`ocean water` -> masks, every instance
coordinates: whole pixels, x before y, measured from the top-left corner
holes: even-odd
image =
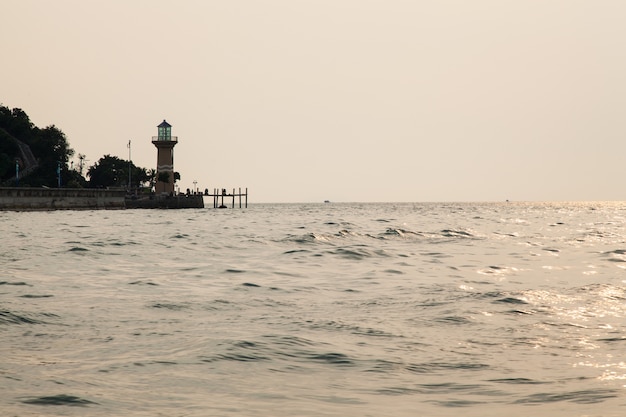
[[[254,204],[245,209],[0,212],[0,416],[469,416],[626,416],[626,203],[332,204]]]

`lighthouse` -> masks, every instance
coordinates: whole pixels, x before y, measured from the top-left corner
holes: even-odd
[[[157,175],[155,189],[156,194],[172,194],[174,191],[174,181],[173,149],[179,139],[175,136],[171,136],[171,125],[165,119],[158,127],[158,136],[152,136],[152,143],[157,147]]]

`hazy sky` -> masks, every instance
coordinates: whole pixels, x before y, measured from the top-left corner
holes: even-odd
[[[22,108],[39,128],[54,124],[65,133],[73,150],[86,155],[90,166],[106,153],[128,159],[127,141],[132,140],[132,161],[141,167],[156,168],[156,149],[150,141],[162,119],[167,119],[179,141],[175,149],[175,170],[181,172],[180,189],[191,188],[195,179],[201,189],[249,187],[250,202],[393,201],[610,200],[626,200],[626,1],[622,0],[241,0],[105,0],[0,0],[0,105]]]

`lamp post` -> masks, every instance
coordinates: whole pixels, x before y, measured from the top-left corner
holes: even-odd
[[[194,186],[194,190],[193,194],[196,194],[197,190],[196,186],[197,182],[195,179],[193,182]]]
[[[15,160],[16,180],[16,187],[19,186],[19,160],[17,159]]]
[[[131,173],[132,169],[131,156],[131,140],[129,140],[128,145],[129,158],[128,169],[128,191],[131,192]]]

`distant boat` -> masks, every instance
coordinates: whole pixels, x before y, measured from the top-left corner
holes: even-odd
[[[330,201],[328,200],[324,200],[324,203],[330,203]]]

